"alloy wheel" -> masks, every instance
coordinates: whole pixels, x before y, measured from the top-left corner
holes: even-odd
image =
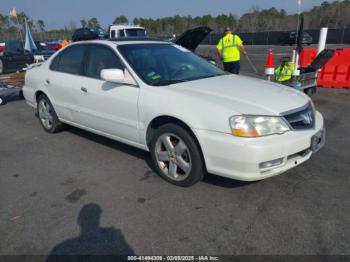
[[[184,141],[180,138],[174,134],[170,133],[165,133],[158,137],[155,148],[155,154],[157,163],[163,174],[173,180],[178,181],[182,181],[186,179],[190,175],[192,168],[192,161],[190,151],[188,147]]]
[[[51,110],[51,106],[49,104],[46,100],[43,99],[39,101],[39,103],[38,112],[40,120],[44,127],[48,130],[52,128],[53,124],[53,118]]]

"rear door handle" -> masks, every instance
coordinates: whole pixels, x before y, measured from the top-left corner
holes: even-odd
[[[85,87],[81,87],[81,91],[87,93],[87,89]]]
[[[46,79],[45,82],[48,86],[50,84],[50,80]]]

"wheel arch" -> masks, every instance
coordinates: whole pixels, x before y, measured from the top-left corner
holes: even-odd
[[[52,105],[53,106],[54,106],[54,102],[51,98],[49,94],[41,89],[40,90],[36,90],[34,94],[34,99],[36,100],[34,100],[37,106],[38,99],[40,95],[45,95],[49,100]]]
[[[187,124],[182,120],[179,119],[179,118],[167,115],[163,115],[155,118],[150,122],[147,128],[146,135],[146,144],[149,150],[150,146],[151,140],[155,132],[160,126],[171,123],[176,124],[180,126],[186,130],[192,136],[200,151],[202,160],[203,160],[204,166],[206,170],[206,163],[202,148],[199,141],[194,133],[188,124]]]
[[[45,95],[51,102],[52,104],[52,101],[47,93],[41,90],[37,90],[34,95],[35,99],[35,102],[38,102],[38,99],[40,95]]]
[[[5,71],[5,67],[1,57],[0,58],[0,73],[4,73]]]

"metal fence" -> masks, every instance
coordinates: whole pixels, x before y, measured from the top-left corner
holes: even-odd
[[[293,31],[280,31],[278,32],[267,32],[245,33],[237,33],[242,39],[245,45],[277,45],[281,44],[281,40],[284,36]],[[343,28],[341,29],[329,29],[328,31],[327,44],[350,44],[350,28]],[[212,45],[216,45],[223,34],[215,33],[211,33],[208,37],[203,40],[202,44]],[[319,37],[320,30],[304,30],[307,32],[313,37],[313,43],[317,45]]]

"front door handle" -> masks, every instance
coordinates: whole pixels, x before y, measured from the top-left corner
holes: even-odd
[[[45,82],[48,86],[50,84],[50,80],[46,79]]]
[[[85,93],[87,93],[87,89],[85,87],[81,87],[81,91]]]

